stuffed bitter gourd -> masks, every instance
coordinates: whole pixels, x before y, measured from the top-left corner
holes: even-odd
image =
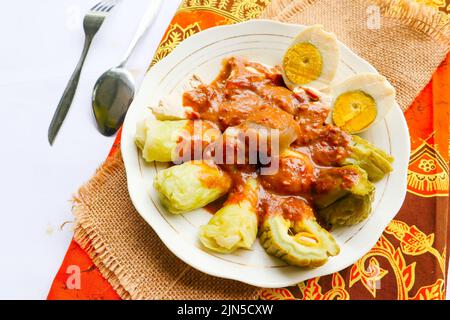
[[[332,225],[350,225],[358,223],[367,218],[371,212],[373,198],[375,191],[375,186],[369,181],[367,173],[357,166],[345,166],[345,167],[326,169],[321,171],[315,185],[314,203],[320,216],[328,223]]]
[[[283,260],[289,264],[304,267],[315,267],[323,265],[327,261],[329,256],[334,256],[338,254],[340,250],[338,245],[330,233],[320,226],[315,217],[311,208],[306,204],[302,206],[297,206],[299,211],[294,217],[287,216],[280,212],[272,213],[265,216],[260,233],[260,242],[268,254],[275,256]]]
[[[387,174],[393,170],[392,165],[394,158],[385,152],[359,136],[353,135],[350,147],[351,151],[350,156],[345,159],[342,164],[345,165],[356,165],[358,166],[367,172],[369,180],[373,182],[379,181]]]
[[[328,223],[332,225],[353,225],[358,223],[366,219],[370,214],[372,210],[372,204],[374,192],[370,192],[369,194],[362,196],[355,195],[351,194],[343,198],[338,200],[329,206],[325,208],[318,210],[318,214]]]

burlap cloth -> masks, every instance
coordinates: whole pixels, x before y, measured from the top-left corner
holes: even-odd
[[[75,239],[87,252],[101,272],[121,297],[125,299],[256,299],[260,293],[260,289],[233,281],[212,277],[195,270],[174,256],[162,243],[151,228],[147,225],[134,208],[129,197],[126,182],[126,175],[120,152],[116,152],[114,156],[107,160],[90,181],[80,189],[74,200],[73,212],[76,218]],[[319,0],[299,1],[274,0],[263,13],[261,17],[302,24],[323,24],[327,30],[335,32],[340,40],[365,59],[373,64],[381,74],[385,75],[397,89],[399,103],[403,109],[407,108],[430,79],[433,72],[447,54],[449,41],[449,27],[446,21],[446,16],[433,9],[403,1],[376,1],[379,6],[381,14],[381,29],[367,29],[368,6],[375,2],[362,0]]]

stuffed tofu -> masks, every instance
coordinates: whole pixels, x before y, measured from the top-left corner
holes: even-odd
[[[314,165],[308,155],[291,149],[287,149],[281,153],[278,162],[278,168],[274,174],[260,176],[262,184],[266,189],[282,194],[301,195],[310,193],[313,184],[315,180],[315,172]]]

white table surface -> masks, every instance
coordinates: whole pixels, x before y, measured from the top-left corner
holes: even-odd
[[[95,38],[85,64],[73,104],[53,147],[47,143],[47,129],[57,104],[69,78],[79,58],[84,40],[82,25],[83,14],[98,0],[24,0],[3,2],[0,11],[0,38],[2,42],[0,53],[0,120],[0,137],[3,141],[0,162],[0,218],[0,299],[45,299],[52,281],[62,261],[72,237],[72,223],[60,229],[64,222],[73,220],[70,199],[80,185],[88,180],[105,158],[115,138],[104,138],[96,131],[92,117],[90,99],[93,86],[97,78],[105,71],[118,63],[133,35],[143,11],[150,0],[123,0],[111,13]],[[153,54],[181,0],[165,0],[157,19],[131,58],[128,67],[140,82]]]
[[[80,56],[84,40],[82,21],[85,12],[99,0],[24,0],[3,2],[0,11],[0,38],[2,42],[0,53],[0,118],[4,120],[0,126],[0,136],[3,141],[0,162],[0,218],[0,299],[45,299],[52,281],[62,261],[72,237],[72,225],[67,225],[60,231],[60,226],[66,221],[73,221],[70,199],[80,185],[88,180],[108,154],[114,139],[104,137],[96,131],[90,104],[92,88],[97,78],[105,71],[119,62],[133,36],[142,14],[150,0],[124,0],[110,13],[94,40],[83,69],[77,92],[70,111],[52,148],[47,141],[47,132],[50,121],[64,89]],[[128,67],[139,81],[144,74],[153,54],[180,2],[179,0],[165,0],[157,19],[130,59]]]

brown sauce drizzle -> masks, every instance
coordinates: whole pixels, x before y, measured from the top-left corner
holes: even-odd
[[[229,127],[243,126],[249,123],[282,130],[281,140],[284,132],[292,150],[300,155],[280,159],[278,173],[268,176],[258,176],[258,166],[219,165],[230,175],[233,182],[233,191],[229,199],[239,199],[234,194],[239,193],[248,176],[257,177],[260,183],[257,199],[260,222],[265,215],[279,213],[292,220],[305,218],[314,214],[311,198],[316,187],[326,188],[326,181],[321,179],[320,172],[325,169],[343,170],[337,166],[349,155],[350,136],[338,128],[325,122],[329,114],[329,107],[325,105],[315,93],[307,89],[292,92],[284,84],[279,67],[270,68],[260,64],[236,57],[225,59],[221,72],[211,84],[202,84],[192,90],[185,92],[183,96],[183,106],[192,108],[195,117],[215,123],[223,133]],[[216,212],[223,199],[205,207],[209,212]],[[350,172],[345,183],[354,183]],[[289,140],[293,135],[296,139],[292,144]],[[346,172],[341,173],[347,177]]]

